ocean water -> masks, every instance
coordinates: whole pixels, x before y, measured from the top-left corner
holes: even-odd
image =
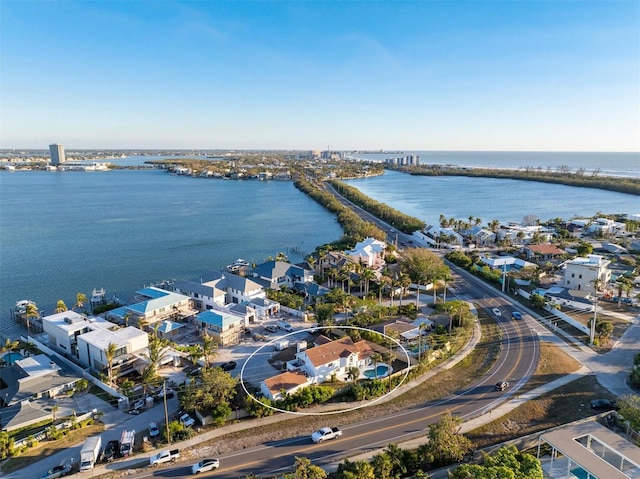
[[[522,168],[529,167],[555,170],[559,166],[569,166],[572,172],[583,167],[588,174],[598,170],[600,175],[615,176],[640,177],[640,152],[619,153],[597,152],[501,152],[443,151],[406,151],[401,153],[352,154],[353,157],[382,161],[388,158],[392,158],[415,154],[419,155],[421,164],[452,165],[471,167],[500,168]]]
[[[79,291],[89,296],[93,288],[104,287],[109,296],[115,295],[126,300],[139,288],[164,279],[196,279],[205,271],[221,269],[238,258],[259,263],[281,251],[287,253],[291,261],[298,262],[319,245],[339,239],[343,232],[335,218],[317,203],[295,188],[292,182],[271,182],[219,180],[173,176],[161,170],[119,170],[108,172],[0,172],[0,335],[15,336],[20,327],[9,319],[10,311],[18,300],[27,299],[34,300],[40,309],[50,314],[60,298],[71,308]]]

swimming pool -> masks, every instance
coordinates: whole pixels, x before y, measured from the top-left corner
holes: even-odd
[[[370,379],[381,378],[386,377],[389,373],[389,367],[385,364],[378,364],[376,368],[371,368],[363,371],[362,373],[366,378]]]
[[[7,352],[1,356],[1,359],[7,363],[7,364],[11,365],[16,362],[15,361],[23,359],[23,358],[22,354],[15,352]]]

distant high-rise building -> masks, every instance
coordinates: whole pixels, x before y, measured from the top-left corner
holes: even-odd
[[[52,165],[57,165],[61,164],[65,162],[65,155],[64,146],[61,144],[53,144],[49,145],[50,150],[51,162]]]

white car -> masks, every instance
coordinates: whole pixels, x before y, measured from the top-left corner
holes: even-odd
[[[492,311],[493,312],[495,316],[500,317],[502,316],[501,312],[499,308],[493,308]]]
[[[197,463],[192,465],[192,474],[197,474],[203,472],[211,471],[211,470],[219,468],[219,460],[214,458],[204,459]]]
[[[155,422],[151,422],[149,425],[148,429],[149,431],[149,436],[152,438],[158,437],[160,435],[160,431],[158,428],[156,423]]]
[[[184,426],[189,427],[193,426],[195,424],[195,420],[188,414],[185,413],[185,414],[181,416],[179,420]]]

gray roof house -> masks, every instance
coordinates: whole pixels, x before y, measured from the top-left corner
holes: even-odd
[[[292,288],[297,284],[302,284],[313,281],[313,272],[287,262],[271,260],[256,266],[253,271],[253,280],[257,282],[266,288],[275,289],[279,289],[284,286]]]

